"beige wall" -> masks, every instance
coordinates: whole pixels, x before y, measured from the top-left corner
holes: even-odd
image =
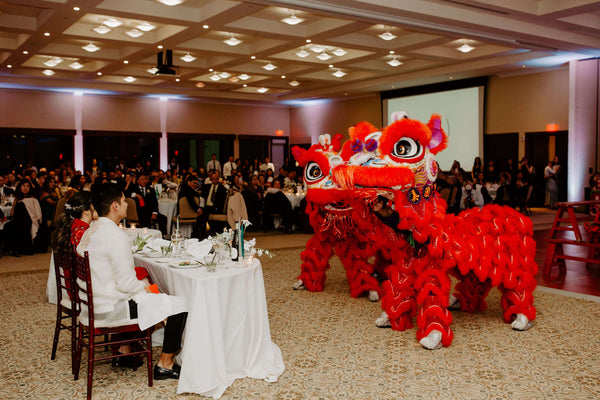
[[[73,95],[65,93],[13,91],[9,90],[0,90],[0,127],[10,127],[48,129],[75,129],[74,108]]]
[[[145,132],[160,132],[160,124],[159,99],[144,99],[146,98],[134,99],[114,96],[98,95],[84,95],[82,100],[82,130],[124,131]]]
[[[364,120],[371,122],[374,126],[381,126],[382,122],[381,117],[381,102],[379,94],[353,99],[337,101],[328,101],[321,103],[291,109],[290,114],[291,134],[290,143],[294,144],[303,143],[317,143],[319,135],[326,133],[332,134],[341,133],[347,137],[347,129]]]

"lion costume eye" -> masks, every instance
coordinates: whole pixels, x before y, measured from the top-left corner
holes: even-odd
[[[321,169],[317,163],[313,161],[314,162],[309,162],[305,169],[305,180],[309,183],[315,182],[322,178],[323,177],[323,173]]]
[[[422,154],[423,150],[422,146],[418,142],[411,138],[406,137],[399,140],[394,146],[392,151],[392,155],[398,158],[407,159],[418,157]]]

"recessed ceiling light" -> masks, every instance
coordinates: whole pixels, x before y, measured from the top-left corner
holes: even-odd
[[[94,31],[100,34],[105,34],[112,31],[111,30],[109,27],[108,27],[104,25],[100,25],[93,28]]]
[[[329,60],[332,56],[325,52],[321,52],[317,57],[319,59],[323,61]]]
[[[158,73],[158,68],[156,67],[152,67],[146,70],[146,71],[151,74],[155,75],[157,71]]]
[[[253,60],[257,59],[256,58],[256,56],[251,56],[250,58]]]
[[[176,78],[175,80],[176,82],[180,82],[180,78]]]
[[[97,72],[98,77],[99,76],[102,76],[102,72]]]
[[[209,78],[214,81],[216,82],[217,81],[221,79],[221,78],[215,71]]]
[[[390,32],[390,28],[388,28],[386,32],[378,35],[381,39],[388,41],[395,39],[397,36],[393,34]]]
[[[306,39],[306,43],[311,43],[311,39]]]
[[[83,49],[89,52],[95,52],[101,49],[97,46],[92,43],[90,43],[85,46],[82,46],[82,50]]]
[[[182,60],[186,62],[191,62],[197,59],[193,56],[188,53],[187,54],[179,58]]]
[[[53,70],[47,69],[43,71],[43,74],[47,76],[51,76],[55,74],[55,72]]]
[[[74,7],[73,8],[74,11],[79,11],[80,9],[81,8],[76,6]]]
[[[12,65],[8,64],[7,67],[8,68],[12,68]]]
[[[316,44],[309,47],[310,49],[311,50],[316,53],[320,53],[326,50],[325,49],[323,46]]]
[[[158,45],[157,48],[159,49],[163,49],[163,46],[162,45]]]
[[[213,72],[215,70],[211,68],[210,67],[209,72]]]
[[[334,68],[334,65],[333,64],[329,64],[328,68],[329,67],[330,68]]]
[[[49,67],[54,67],[59,64],[63,62],[63,59],[59,57],[52,57],[45,61],[44,64],[45,65]]]
[[[243,84],[243,86],[245,89],[248,85],[247,84]]]
[[[261,93],[264,93],[268,91],[270,89],[263,87],[259,88],[258,87],[257,92]]]
[[[184,2],[186,0],[157,0],[160,2],[168,6],[175,6],[180,4]]]
[[[29,52],[25,50],[25,51],[22,52],[22,54],[27,55]]]
[[[394,50],[390,50],[389,53],[390,54],[395,54],[395,51]]]
[[[387,61],[387,63],[391,66],[396,67],[403,64],[401,61],[397,60],[397,58],[395,57],[391,60]]]
[[[195,85],[196,87],[201,88],[205,87],[205,84],[202,82],[197,82]]]
[[[150,31],[156,28],[156,26],[151,24],[147,22],[143,22],[135,26],[140,30],[146,32]]]
[[[208,29],[209,27],[209,25],[206,25],[206,24],[202,26],[204,30],[205,29]]]
[[[128,64],[130,62],[128,60],[124,60],[123,62],[124,64]]]
[[[122,22],[112,17],[107,20],[104,21],[103,24],[109,26],[107,27],[115,28],[123,24],[122,23]]]
[[[297,17],[293,11],[292,10],[291,16],[281,19],[281,21],[289,25],[295,25],[300,23],[304,21],[305,19]]]
[[[144,33],[141,31],[137,29],[131,29],[126,32],[127,35],[134,38],[137,38],[143,35]]]
[[[72,62],[74,63],[69,64],[69,67],[73,69],[78,70],[82,68],[83,66],[82,64],[77,61]]]
[[[136,79],[136,78],[131,76],[126,76],[128,77],[122,78],[127,82],[131,83],[137,80]]]
[[[289,85],[295,87],[300,85],[300,83],[298,81],[294,80],[290,82],[289,81]]]
[[[348,52],[341,48],[335,49],[332,53],[337,56],[343,56],[347,54],[347,53]]]
[[[241,43],[242,43],[242,41],[236,38],[234,34],[231,34],[231,37],[223,42],[231,46],[235,46]]]
[[[294,54],[298,56],[299,57],[304,58],[309,56],[311,54],[305,50],[303,46],[299,51]]]
[[[346,73],[339,69],[337,69],[332,75],[336,76],[336,77],[340,78],[346,75]]]
[[[50,35],[50,33],[49,32],[45,32],[44,35],[44,36],[49,37]]]
[[[281,75],[281,78],[284,79],[287,77],[285,75]]]
[[[468,43],[464,43],[464,44],[458,47],[457,50],[462,51],[460,52],[466,53],[470,52],[475,49],[474,47],[469,45]]]
[[[270,71],[275,69],[278,67],[276,66],[269,62],[269,63],[261,67],[264,68],[266,70]]]
[[[252,77],[248,75],[244,73],[244,74],[239,75],[238,78],[242,80],[247,80],[251,78]]]
[[[230,73],[226,72],[220,72],[219,75],[220,77],[225,79],[230,77],[231,75]]]

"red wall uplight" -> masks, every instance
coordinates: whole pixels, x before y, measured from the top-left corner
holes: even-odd
[[[176,151],[174,152],[175,156],[178,156],[178,150],[174,150]]]
[[[559,128],[558,124],[547,124],[546,127],[546,131],[549,132],[555,132],[559,130]]]
[[[284,131],[282,130],[276,130],[276,136],[282,136],[284,135]]]

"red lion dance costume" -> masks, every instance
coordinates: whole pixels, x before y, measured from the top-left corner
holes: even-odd
[[[471,313],[486,309],[485,298],[492,287],[498,287],[502,293],[501,301],[505,322],[511,322],[514,330],[530,329],[536,316],[532,293],[536,286],[535,243],[530,219],[508,207],[487,205],[480,209],[469,209],[456,216],[446,213],[446,202],[436,194],[434,183],[438,173],[434,155],[447,146],[447,136],[441,127],[440,117],[434,114],[428,124],[405,118],[399,119],[381,131],[365,121],[350,129],[350,139],[342,145],[340,134],[331,140],[328,135],[321,136],[319,143],[306,150],[295,147],[292,153],[304,169],[307,188],[307,213],[315,233],[301,254],[301,273],[294,287],[322,292],[330,259],[335,251],[345,267],[352,297],[357,297],[366,292],[382,295],[383,315],[375,322],[380,326],[391,326],[395,331],[412,328],[415,315],[418,327],[417,338],[424,347],[431,349],[450,345],[453,338],[449,305]],[[372,210],[382,195],[391,199],[391,209],[396,215],[395,224],[386,223]],[[372,272],[377,272],[386,278],[381,289]],[[451,284],[450,275],[458,279],[454,295],[450,294]]]

